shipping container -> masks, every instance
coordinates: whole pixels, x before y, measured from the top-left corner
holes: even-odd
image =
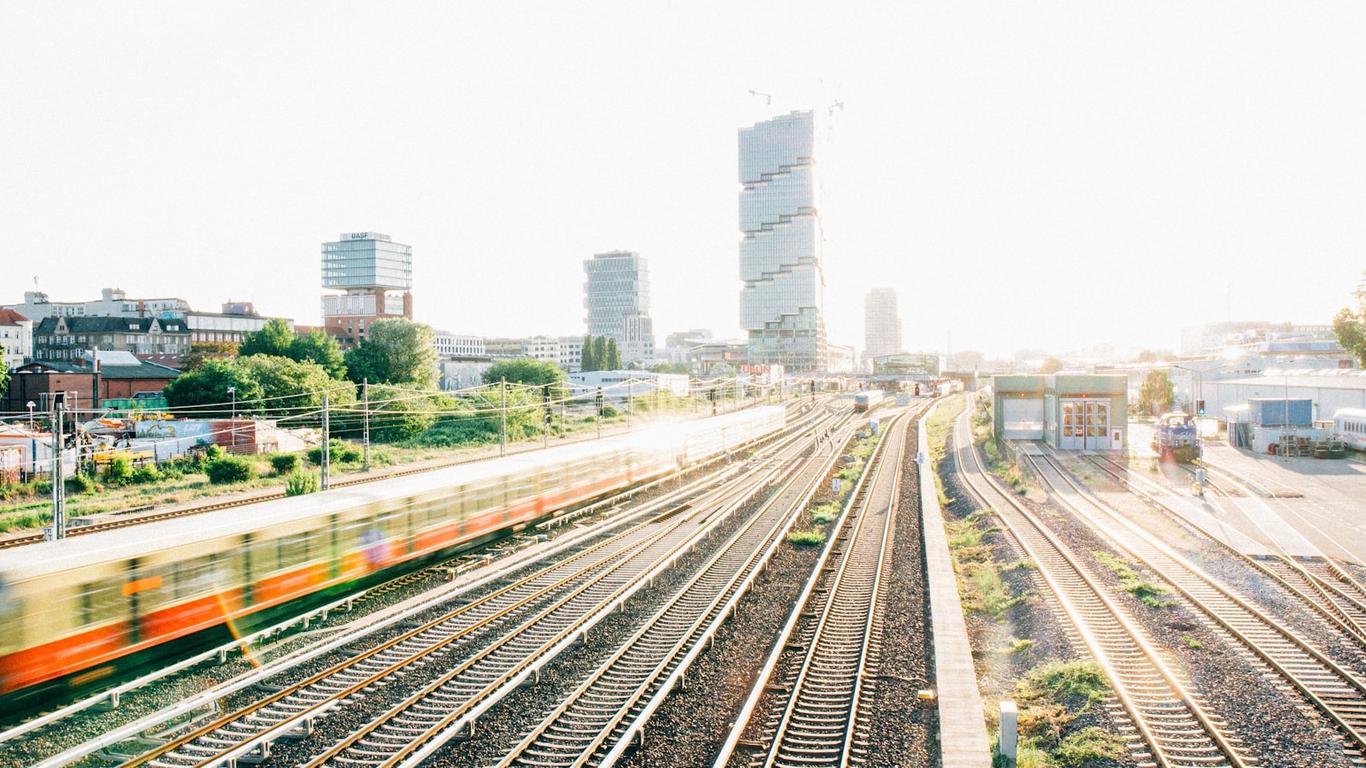
[[[1250,422],[1255,426],[1273,426],[1312,427],[1313,411],[1312,401],[1307,398],[1253,398],[1248,401]]]

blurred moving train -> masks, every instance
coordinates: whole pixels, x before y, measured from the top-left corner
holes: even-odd
[[[73,688],[145,667],[186,646],[209,647],[307,604],[336,599],[401,567],[494,539],[568,507],[721,454],[780,430],[786,424],[783,407],[761,407],[715,417],[664,425],[634,433],[178,519],[0,551],[0,712],[14,712],[24,699],[57,686]]]

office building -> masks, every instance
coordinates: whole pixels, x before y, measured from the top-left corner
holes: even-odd
[[[823,314],[824,281],[821,254],[821,230],[816,201],[814,118],[810,111],[789,113],[739,131],[739,221],[742,237],[739,247],[740,278],[743,282],[740,298],[740,323],[748,338],[748,356],[751,363],[784,365],[787,371],[824,371],[827,367],[826,331]]]
[[[605,336],[616,340],[623,363],[645,364],[652,361],[655,354],[652,321],[650,315],[650,286],[647,260],[632,251],[613,251],[595,255],[583,262],[586,278],[584,285],[587,333],[593,336]]]
[[[155,318],[163,323],[180,320],[189,331],[189,341],[193,343],[208,342],[241,343],[247,333],[258,331],[272,318],[257,314],[251,302],[231,301],[223,304],[220,312],[193,310],[185,299],[170,297],[137,299],[129,297],[123,289],[104,288],[98,300],[78,302],[53,302],[45,292],[25,291],[23,303],[8,306],[36,323],[52,318]],[[281,318],[292,327],[292,319]]]
[[[354,347],[364,340],[367,330],[377,320],[387,318],[412,318],[412,248],[408,245],[395,242],[387,235],[375,232],[342,233],[340,241],[322,243],[322,288],[342,292],[325,294],[322,299],[323,326],[326,333],[337,338],[342,347]]]
[[[441,330],[434,333],[433,346],[438,356],[444,358],[470,356],[482,356],[486,355],[485,340],[481,337],[469,334],[457,334]]]
[[[896,354],[902,352],[902,326],[898,311],[897,293],[892,288],[874,288],[865,295],[865,343],[864,352],[867,359]]]

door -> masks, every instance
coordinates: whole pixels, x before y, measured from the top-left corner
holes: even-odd
[[[1074,399],[1063,399],[1060,404],[1061,409],[1060,424],[1060,433],[1058,447],[1064,450],[1078,450],[1084,448],[1084,409],[1085,401]]]
[[[1006,439],[1033,440],[1042,439],[1044,427],[1044,404],[1041,398],[1004,397],[1001,401],[1002,413],[1002,436]]]
[[[1086,400],[1085,405],[1086,427],[1084,447],[1089,450],[1106,450],[1109,446],[1109,401]]]

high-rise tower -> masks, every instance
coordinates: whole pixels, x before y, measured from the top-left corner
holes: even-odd
[[[898,312],[898,302],[895,290],[890,288],[874,288],[865,295],[865,357],[870,359],[880,356],[896,354],[902,352],[902,327]]]
[[[326,294],[322,297],[324,330],[346,347],[358,345],[364,338],[375,320],[388,317],[412,317],[412,303],[410,290],[412,285],[412,246],[394,242],[388,235],[372,232],[343,233],[339,241],[322,243],[322,288],[344,291],[340,294]]]
[[[598,254],[583,262],[586,278],[584,286],[587,333],[594,336],[615,338],[623,363],[646,363],[654,358],[654,341],[650,305],[650,289],[648,261],[635,252],[614,251]]]
[[[739,220],[742,237],[739,247],[740,275],[743,285],[740,296],[740,322],[748,336],[748,356],[752,363],[780,364],[792,371],[824,371],[827,366],[826,334],[823,315],[823,271],[821,255],[821,231],[816,202],[813,112],[803,111],[774,118],[739,130],[739,176],[742,187],[739,199]]]

